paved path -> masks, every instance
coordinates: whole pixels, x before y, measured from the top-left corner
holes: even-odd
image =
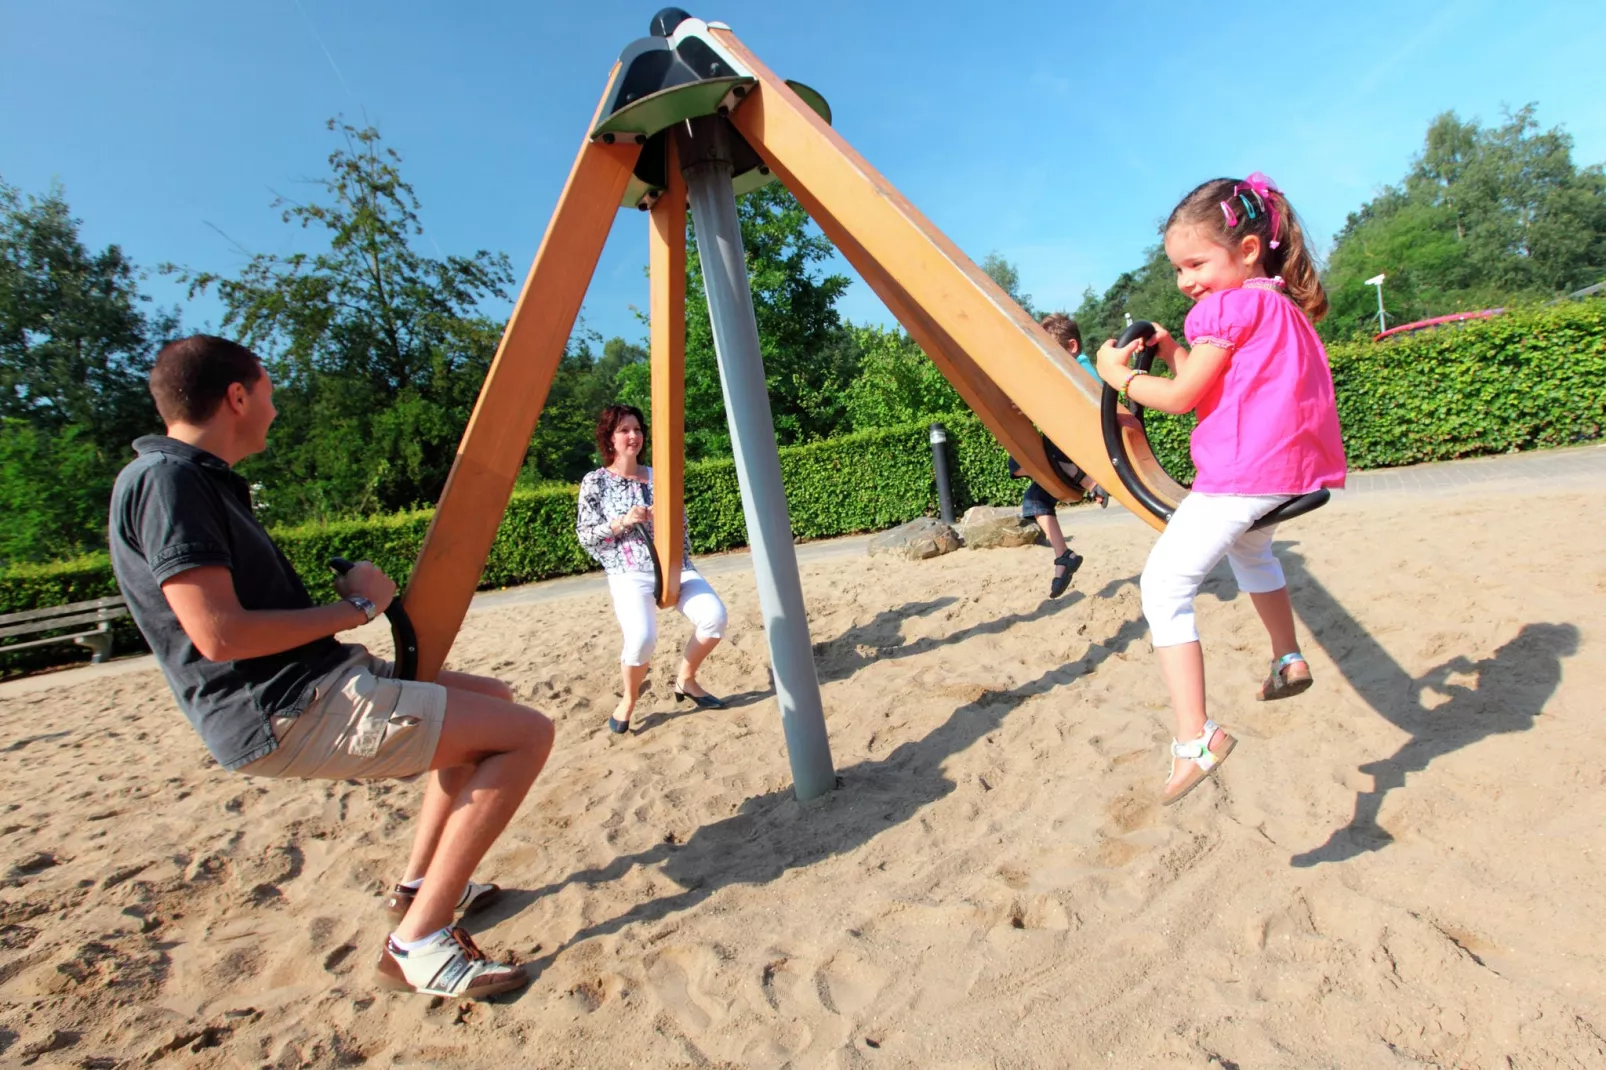
[[[1531,494],[1552,490],[1606,490],[1606,443],[1469,459],[1350,474],[1339,501],[1355,496],[1397,494],[1429,498],[1465,494],[1469,489],[1485,488],[1492,493]],[[581,594],[601,593],[607,589],[602,573],[588,573],[475,595],[470,614],[512,606],[548,602]],[[156,670],[154,659],[146,655],[0,683],[1,698],[127,673]],[[864,553],[871,534],[799,543],[796,554],[801,565]],[[1120,524],[1142,525],[1140,521],[1116,504],[1105,510],[1081,506],[1060,513],[1075,528]],[[713,577],[750,568],[750,553],[744,550],[696,557],[703,574]]]

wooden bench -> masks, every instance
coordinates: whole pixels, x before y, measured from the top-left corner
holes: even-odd
[[[111,622],[129,615],[124,599],[120,597],[108,597],[71,604],[0,615],[0,640],[78,627],[93,624],[91,629],[15,643],[0,643],[0,654],[42,645],[70,640],[92,650],[92,663],[103,663],[111,657],[113,640]]]

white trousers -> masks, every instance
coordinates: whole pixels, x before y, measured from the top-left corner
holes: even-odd
[[[656,646],[657,634],[657,606],[654,599],[654,578],[652,572],[631,572],[608,574],[608,581],[616,615],[623,634],[621,661],[628,666],[640,666],[648,663]],[[707,582],[695,569],[682,569],[676,609],[694,625],[696,639],[722,639],[727,620],[726,608]]]
[[[1142,605],[1155,647],[1180,645],[1199,640],[1192,603],[1205,576],[1226,556],[1240,590],[1249,593],[1269,593],[1286,585],[1281,565],[1271,551],[1275,526],[1251,532],[1250,526],[1263,515],[1288,499],[1288,495],[1248,496],[1190,493],[1181,503],[1150,553],[1141,578]]]

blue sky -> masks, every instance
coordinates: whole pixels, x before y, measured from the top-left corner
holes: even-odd
[[[1569,130],[1580,165],[1606,161],[1606,23],[1582,0],[1506,5],[1495,0],[1281,5],[837,2],[687,6],[698,17],[723,20],[780,74],[810,83],[832,102],[839,131],[976,260],[995,250],[1015,262],[1039,307],[1075,307],[1085,286],[1102,287],[1139,260],[1176,198],[1203,178],[1263,169],[1283,187],[1324,250],[1350,210],[1405,172],[1431,118],[1444,109],[1496,123],[1503,107],[1538,101],[1540,122]],[[425,3],[412,0],[261,0],[250,4],[168,0],[8,0],[0,40],[0,178],[33,193],[59,178],[92,246],[116,242],[142,267],[169,261],[228,274],[252,251],[291,251],[302,238],[269,209],[274,191],[303,196],[334,144],[322,121],[337,113],[378,124],[423,201],[424,252],[507,251],[521,277],[532,258],[615,55],[646,29],[653,3]],[[603,334],[643,335],[630,306],[645,307],[646,222],[622,212],[589,292],[583,316]],[[855,322],[889,320],[873,293],[856,281],[841,308]],[[185,306],[187,325],[217,324],[218,306],[208,300]],[[183,300],[172,281],[152,276],[145,289],[165,305]]]

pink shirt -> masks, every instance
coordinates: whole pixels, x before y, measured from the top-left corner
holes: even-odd
[[[1197,405],[1198,424],[1191,437],[1191,454],[1197,473],[1192,489],[1204,493],[1249,495],[1304,494],[1323,487],[1344,487],[1346,466],[1330,368],[1321,341],[1299,307],[1281,292],[1282,279],[1249,279],[1243,287],[1207,294],[1188,314],[1184,332],[1191,347],[1207,343],[1230,351],[1226,370]]]

